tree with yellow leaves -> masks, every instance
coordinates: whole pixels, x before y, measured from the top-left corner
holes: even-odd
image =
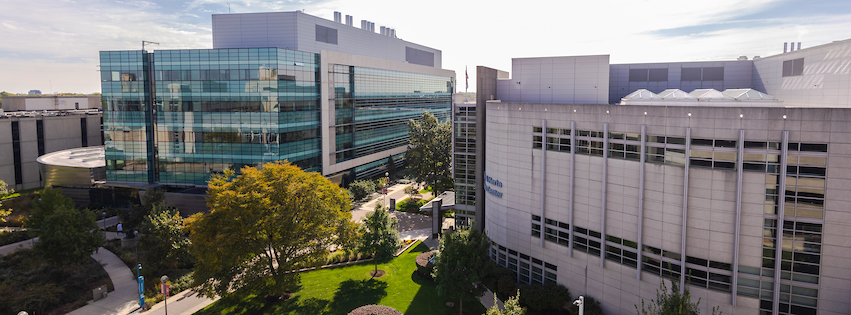
[[[352,248],[357,234],[357,225],[351,221],[351,201],[344,190],[318,173],[308,173],[285,161],[265,164],[258,168],[244,167],[238,176],[232,169],[214,177],[208,183],[208,205],[210,213],[193,215],[188,221],[191,243],[190,251],[198,261],[195,267],[194,281],[201,294],[210,297],[227,295],[235,291],[263,295],[281,295],[299,281],[297,269],[309,266],[325,258],[331,247],[338,246]]]

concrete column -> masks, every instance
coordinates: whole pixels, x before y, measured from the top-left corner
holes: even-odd
[[[782,134],[782,138],[780,162],[780,183],[778,196],[777,219],[775,235],[775,254],[774,277],[773,300],[773,314],[779,314],[780,293],[781,265],[783,246],[783,229],[785,216],[786,179],[788,162],[787,158],[788,154],[788,143],[789,131],[784,130]]]
[[[737,167],[736,210],[734,239],[733,243],[734,247],[733,252],[731,295],[731,303],[734,307],[736,304],[739,262],[739,252],[740,228],[742,205],[743,167],[744,142],[745,136],[745,130],[740,128],[738,144]]]
[[[643,256],[643,228],[644,206],[645,182],[646,145],[646,125],[641,125],[641,139],[640,156],[639,177],[638,202],[638,227],[637,250],[637,270],[636,279],[640,281],[641,277]]]
[[[575,184],[575,176],[576,130],[576,122],[571,120],[570,147],[570,152],[571,158],[570,158],[569,191],[570,200],[568,205],[569,211],[569,238],[568,251],[569,257],[573,257],[574,231],[575,231],[574,226]]]
[[[601,235],[601,239],[600,244],[601,244],[600,267],[603,268],[605,264],[606,246],[606,225],[607,203],[607,178],[608,144],[608,123],[604,123],[603,142],[604,146],[603,151],[602,167],[601,190],[601,227],[600,231]]]
[[[688,200],[689,177],[690,161],[690,153],[691,127],[686,128],[685,147],[685,153],[683,185],[683,196],[681,234],[680,269],[680,291],[683,292],[686,284],[685,280],[686,276],[686,254],[687,234]]]
[[[541,171],[540,178],[541,176],[540,209],[540,213],[542,228],[541,232],[544,233],[546,228],[545,225],[545,211],[546,189],[546,167],[547,159],[546,161],[547,149],[547,120],[543,118],[542,123],[542,133],[543,135],[542,140],[543,144],[541,152]],[[543,249],[544,245],[544,234],[542,234],[540,238],[540,245]]]

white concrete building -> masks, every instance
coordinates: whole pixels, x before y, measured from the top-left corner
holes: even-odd
[[[29,111],[7,112],[0,114],[0,179],[7,183],[11,189],[21,190],[42,187],[44,183],[43,177],[39,174],[38,157],[52,152],[75,148],[103,145],[101,128],[102,120],[102,113],[98,110],[82,110],[78,111],[41,111],[35,112]]]
[[[3,110],[7,112],[12,111],[58,111],[96,109],[101,108],[101,100],[99,95],[8,95],[3,97]]]
[[[663,277],[687,285],[704,314],[717,305],[726,314],[851,314],[851,185],[851,72],[841,65],[850,63],[851,39],[755,60],[685,63],[608,65],[608,56],[597,56],[515,59],[512,78],[494,68],[478,67],[477,150],[483,154],[483,170],[477,173],[476,220],[493,241],[492,258],[517,273],[519,283],[558,282],[568,287],[574,295],[584,294],[600,301],[606,314],[632,314],[641,301],[653,299]]]

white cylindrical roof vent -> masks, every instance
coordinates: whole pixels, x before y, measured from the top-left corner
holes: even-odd
[[[338,23],[341,23],[342,21],[342,16],[341,12],[335,11],[334,14],[334,21]]]
[[[380,34],[383,35],[387,35],[387,28],[384,26],[380,26]]]
[[[345,18],[346,24],[350,26],[353,26],[353,17],[350,15],[346,15]]]
[[[783,49],[783,53],[786,53],[787,51],[788,43],[784,42]]]

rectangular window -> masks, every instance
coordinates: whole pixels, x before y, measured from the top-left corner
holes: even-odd
[[[87,119],[86,118],[82,118],[80,119],[81,129],[81,138],[83,148],[88,146],[87,123]]]
[[[787,60],[783,62],[782,71],[782,77],[795,76],[800,76],[803,74],[804,62],[804,58],[797,58],[799,59]]]
[[[629,72],[629,81],[632,82],[644,82],[648,81],[648,69],[630,69]]]
[[[406,47],[406,61],[410,63],[427,66],[434,67],[434,53],[417,49],[410,47]]]
[[[38,120],[36,121],[37,133],[37,139],[38,155],[41,156],[45,154],[45,146],[44,131],[43,120]]]
[[[682,68],[681,71],[681,81],[700,81],[701,79],[702,68]]]
[[[20,136],[19,121],[12,121],[11,125],[12,131],[13,157],[14,166],[15,170],[15,185],[23,184],[22,175],[22,164],[21,153]]]
[[[337,30],[335,29],[319,25],[316,25],[316,41],[323,42],[336,45],[338,43],[337,38]]]
[[[702,77],[702,81],[724,81],[724,67],[706,67],[702,68],[703,72]]]
[[[668,71],[667,67],[662,69],[649,69],[649,81],[653,82],[668,81]]]

